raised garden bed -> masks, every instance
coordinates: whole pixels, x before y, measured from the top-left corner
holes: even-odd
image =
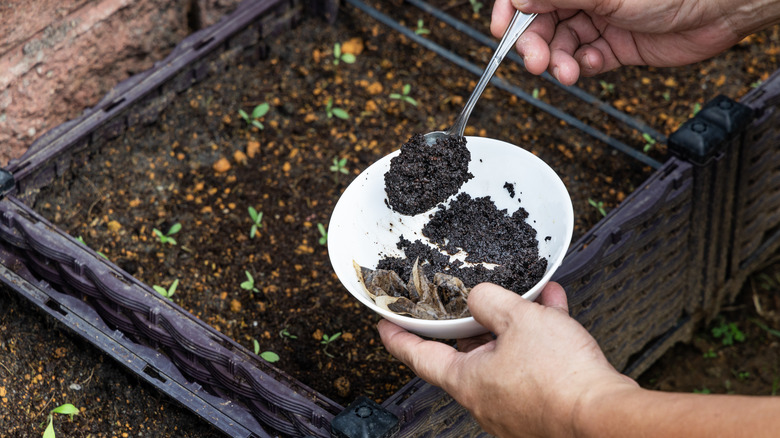
[[[127,81],[83,118],[57,128],[9,167],[16,179],[11,196],[0,202],[4,281],[64,319],[80,317],[89,324],[84,335],[108,337],[104,344],[125,348],[137,373],[192,408],[229,434],[329,435],[330,420],[359,395],[369,395],[401,419],[400,435],[476,432],[478,428],[444,393],[419,381],[385,353],[374,330],[375,317],[349,297],[332,274],[317,224],[326,224],[339,193],[357,173],[417,132],[450,125],[475,77],[440,60],[434,53],[346,5],[336,23],[327,28],[316,17],[277,37],[270,36],[300,20],[303,4],[295,1],[248,2],[219,26],[192,37],[155,70]],[[668,156],[663,146],[650,150],[651,161],[640,161],[498,89],[488,89],[470,123],[473,133],[507,140],[534,151],[561,173],[574,198],[577,241],[557,277],[571,294],[574,315],[593,332],[615,365],[635,376],[677,340],[686,340],[695,325],[716,313],[721,303],[733,296],[749,271],[776,248],[774,204],[752,194],[776,191],[763,166],[773,162],[775,77],[743,98],[753,111],[727,100],[714,101],[671,138],[680,146],[700,144],[717,158],[701,165]],[[635,127],[605,118],[598,109],[553,93],[549,84],[534,78],[526,90],[604,130],[617,142],[640,152],[645,141]],[[652,95],[676,92],[665,119],[681,123],[692,109],[677,102],[696,102],[701,93],[663,84],[663,72],[652,71],[636,80],[654,84]],[[435,30],[429,40],[454,47],[473,47],[464,55],[481,66],[491,52],[460,35]],[[355,64],[333,64],[335,43],[360,44]],[[264,102],[271,104],[260,131],[237,116]],[[166,231],[181,222],[176,245],[162,243],[152,229]],[[250,238],[249,206],[263,212],[262,227]],[[251,353],[256,340],[260,351],[274,351],[281,359],[272,366]],[[168,288],[175,279],[181,283],[170,301],[151,289],[152,284]],[[390,11],[398,21],[414,22],[419,11],[409,8]],[[410,93],[420,105],[389,97],[413,83]],[[455,10],[474,26],[486,27],[486,17]],[[621,109],[638,113],[639,98],[626,96]],[[328,102],[350,114],[345,120],[327,115]],[[604,220],[590,201],[598,201],[611,211]],[[510,64],[504,72],[508,82],[520,69]],[[591,93],[605,92],[603,83],[590,81]],[[321,3],[323,10],[332,14],[333,4]],[[338,332],[342,335],[330,344],[322,343]],[[255,283],[244,289],[248,271]],[[346,174],[337,170],[343,157]],[[227,409],[220,400],[235,401]],[[650,164],[665,162],[657,171]]]

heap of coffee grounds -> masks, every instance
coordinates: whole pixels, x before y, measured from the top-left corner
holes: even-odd
[[[506,210],[499,210],[489,197],[474,198],[462,192],[448,207],[440,207],[423,229],[422,234],[440,247],[441,251],[418,240],[410,241],[401,236],[397,247],[404,252],[404,257],[386,257],[380,260],[377,269],[392,269],[402,278],[409,278],[414,261],[418,260],[427,278],[432,278],[436,272],[443,272],[459,278],[469,288],[483,282],[491,282],[520,294],[530,289],[543,277],[547,267],[547,259],[539,256],[536,232],[525,220],[529,214],[522,207],[510,216]],[[467,253],[466,263],[458,261],[451,262],[446,253],[454,254],[462,250]],[[477,263],[489,263],[498,265],[490,269]]]
[[[408,142],[402,145],[399,155],[391,160],[390,169],[385,175],[385,188],[390,208],[404,215],[416,215],[429,210],[458,192],[462,184],[474,176],[467,170],[471,157],[466,145],[466,137],[446,137],[439,139],[432,145],[427,145],[422,134],[414,134]]]

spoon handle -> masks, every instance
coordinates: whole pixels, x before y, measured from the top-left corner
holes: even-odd
[[[475,88],[452,127],[447,132],[448,135],[452,135],[463,136],[466,124],[475,105],[482,93],[506,55],[515,44],[520,35],[527,29],[537,14],[525,14],[517,10],[509,25]]]

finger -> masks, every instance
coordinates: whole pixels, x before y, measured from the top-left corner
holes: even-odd
[[[573,9],[590,11],[594,11],[600,15],[613,14],[622,6],[623,0],[512,0],[512,3],[515,8],[526,13],[546,13],[560,9]]]
[[[556,29],[555,35],[550,43],[550,69],[555,77],[561,82],[568,85],[573,84],[578,78],[581,72],[581,64],[593,71],[594,67],[600,67],[600,59],[592,53],[579,53],[580,59],[575,58],[575,55],[582,46],[597,40],[600,36],[600,32],[587,14],[580,12],[561,22]]]
[[[517,294],[494,284],[488,283],[481,283],[471,289],[468,299],[468,307],[473,317],[484,327],[497,335],[504,333],[517,315],[524,307],[532,304]]]
[[[496,0],[492,11],[490,28],[491,32],[496,38],[500,38],[506,30],[515,12],[514,8],[509,0]]]
[[[560,284],[553,282],[549,282],[542,290],[538,299],[537,302],[542,305],[560,310],[568,315],[568,305],[566,293]]]
[[[392,355],[411,368],[414,373],[424,380],[436,386],[445,387],[448,367],[457,359],[458,352],[454,348],[439,342],[425,340],[386,320],[381,320],[377,326],[382,341],[386,348]]]
[[[494,341],[494,336],[488,332],[484,334],[472,337],[460,339],[458,341],[458,351],[465,353],[475,350],[475,349],[489,344]],[[494,346],[490,346],[491,350]]]

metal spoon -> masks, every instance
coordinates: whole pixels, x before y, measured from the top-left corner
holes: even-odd
[[[445,131],[436,131],[430,132],[424,135],[426,143],[430,145],[435,144],[437,139],[452,136],[463,136],[466,124],[475,105],[479,98],[500,64],[504,58],[520,36],[529,26],[537,14],[525,14],[517,10],[514,16],[497,47],[493,55],[475,88],[452,127]]]

